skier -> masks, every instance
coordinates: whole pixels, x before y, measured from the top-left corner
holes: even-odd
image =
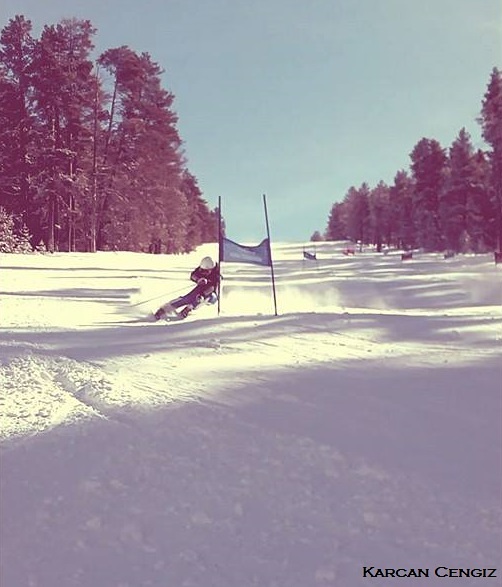
[[[195,308],[203,302],[210,304],[216,303],[218,299],[217,293],[220,276],[218,263],[215,263],[211,257],[204,257],[196,268],[190,273],[190,279],[197,284],[195,288],[185,296],[183,296],[164,305],[156,311],[154,315],[156,320],[159,320],[183,305],[185,306],[179,314],[183,319]]]

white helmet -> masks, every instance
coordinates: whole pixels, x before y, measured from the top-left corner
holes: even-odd
[[[203,269],[209,270],[214,268],[215,264],[211,257],[204,257],[201,261],[199,266]]]

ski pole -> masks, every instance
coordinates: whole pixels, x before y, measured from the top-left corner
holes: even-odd
[[[148,299],[142,301],[131,305],[131,307],[135,307],[144,304],[158,299],[162,297],[171,296],[181,291],[186,289],[186,287],[182,287],[184,288],[179,288],[175,290],[170,291]]]

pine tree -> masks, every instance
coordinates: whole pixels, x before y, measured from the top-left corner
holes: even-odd
[[[440,224],[439,201],[444,185],[447,159],[445,152],[436,139],[423,138],[417,144],[410,155],[412,161],[411,166],[414,181],[413,204],[414,225],[418,244],[428,250],[439,250],[443,247],[442,229]]]
[[[16,237],[16,247],[15,251],[21,253],[28,253],[33,251],[33,247],[31,245],[31,235],[26,225],[22,224],[21,228],[20,228]]]
[[[389,194],[391,213],[391,222],[393,227],[393,231],[394,244],[399,248],[407,250],[413,248],[416,242],[413,218],[413,198],[414,186],[413,181],[405,170],[399,170],[394,179],[394,183],[390,188],[390,194]]]
[[[0,187],[3,205],[14,214],[23,216],[24,220],[32,225],[30,215],[32,192],[30,178],[33,172],[32,165],[34,132],[34,103],[31,87],[31,63],[35,42],[31,34],[32,24],[21,15],[10,20],[0,35]]]
[[[343,202],[337,202],[332,206],[328,220],[328,224],[325,233],[326,240],[334,241],[339,240],[346,240],[348,236],[346,212],[347,205]]]
[[[226,224],[223,218],[220,219],[220,212],[218,206],[209,211],[209,221],[205,225],[205,229],[203,237],[203,243],[213,243],[219,241],[220,236],[224,237],[226,234]]]
[[[502,72],[495,67],[491,73],[490,80],[482,104],[482,109],[479,121],[482,127],[482,133],[485,140],[491,147],[490,155],[492,174],[492,194],[495,216],[495,223],[496,245],[499,251],[502,250]]]
[[[217,216],[213,216],[206,202],[202,197],[202,193],[195,178],[188,170],[184,170],[181,188],[182,192],[186,195],[188,207],[188,221],[186,241],[183,251],[189,252],[199,245],[206,242],[217,242],[218,239],[217,234]]]
[[[181,141],[176,127],[177,117],[172,108],[174,96],[160,86],[161,69],[147,54],[138,55],[125,46],[107,51],[98,59],[100,64],[113,78],[113,91],[109,111],[109,122],[104,143],[101,166],[113,168],[113,172],[107,175],[101,187],[99,218],[99,246],[118,246],[116,218],[122,218],[124,236],[119,239],[123,242],[127,237],[128,247],[143,248],[151,238],[151,231],[164,233],[163,238],[169,252],[183,251],[188,228],[188,209],[186,197],[181,188],[183,169],[183,158],[181,150]],[[137,224],[138,217],[135,213],[135,230],[131,231],[131,222],[127,219],[132,210],[136,213],[140,211],[144,222],[143,227]]]
[[[92,115],[94,99],[91,53],[93,47],[92,38],[95,32],[90,22],[66,18],[56,25],[45,26],[34,50],[32,79],[36,108],[39,143],[37,161],[38,173],[35,180],[38,189],[39,219],[46,231],[45,239],[49,250],[64,248],[68,250],[75,250],[75,224],[82,197],[81,188],[84,183],[83,178],[77,183],[79,176],[86,173],[84,161],[88,161],[91,142],[90,122]]]
[[[466,224],[466,242],[469,249],[475,252],[486,252],[493,249],[496,245],[496,220],[495,201],[493,194],[490,158],[484,151],[478,150],[472,157],[472,183],[467,196],[465,208]]]
[[[384,182],[380,181],[378,185],[370,191],[369,200],[369,215],[370,219],[369,236],[369,240],[376,245],[378,253],[382,250],[383,243],[389,244],[391,239],[390,197],[389,188]]]
[[[370,190],[368,184],[364,183],[357,189],[351,186],[344,200],[347,210],[347,229],[348,237],[355,242],[359,242],[366,245],[370,239],[370,215],[369,198]]]
[[[469,134],[463,127],[457,138],[453,143],[449,151],[448,167],[443,191],[440,196],[439,208],[442,231],[446,248],[452,251],[468,250],[470,248],[467,229],[467,211],[466,207],[468,198],[474,186],[474,167],[473,150]]]

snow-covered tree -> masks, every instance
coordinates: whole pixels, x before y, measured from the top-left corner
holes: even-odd
[[[32,248],[30,244],[30,235],[26,225],[22,224],[20,228],[16,231],[16,224],[12,215],[7,212],[4,208],[0,207],[0,252],[5,253],[27,253],[32,251]]]

